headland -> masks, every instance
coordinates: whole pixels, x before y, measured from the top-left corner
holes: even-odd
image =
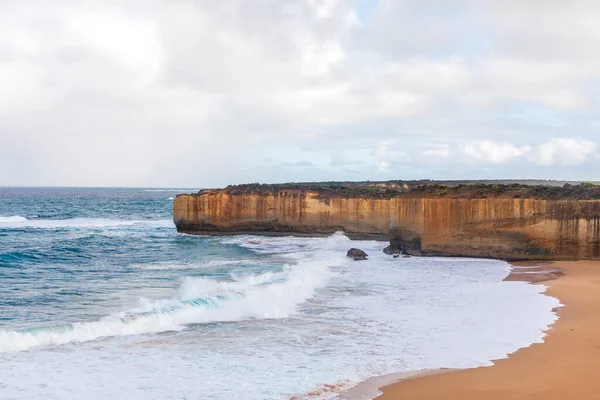
[[[348,182],[296,183],[272,185],[250,184],[203,191],[187,195],[178,195],[174,202],[173,218],[179,232],[194,234],[228,235],[241,234],[322,236],[343,230],[349,238],[390,240],[402,251],[411,255],[434,256],[481,257],[509,260],[600,260],[600,187],[592,183],[532,182],[481,182],[390,181],[386,182]]]

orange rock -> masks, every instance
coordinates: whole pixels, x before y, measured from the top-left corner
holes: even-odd
[[[178,195],[174,202],[173,218],[179,232],[195,234],[212,234],[327,235],[343,230],[350,238],[397,238],[406,253],[416,255],[489,257],[514,260],[525,259],[571,260],[582,259],[600,259],[600,200],[550,200],[519,198],[468,198],[400,196],[387,199],[344,198],[339,196],[325,196],[316,191],[290,190],[264,194],[232,194],[222,190],[214,190],[195,195]]]

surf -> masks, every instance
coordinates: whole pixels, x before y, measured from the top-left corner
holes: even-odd
[[[17,215],[13,216],[0,216],[0,224],[9,224],[18,223],[22,222],[27,221],[27,218]]]
[[[14,352],[23,351],[42,346],[53,346],[87,342],[112,337],[151,334],[185,330],[189,325],[219,322],[230,322],[251,319],[267,319],[286,318],[295,313],[299,304],[311,297],[317,289],[324,286],[331,275],[327,261],[313,261],[301,262],[295,265],[285,265],[281,272],[239,276],[231,275],[229,280],[220,280],[204,277],[186,277],[171,298],[153,301],[141,297],[137,307],[108,315],[96,321],[82,322],[9,331],[0,331],[0,352]]]
[[[16,216],[0,217],[0,229],[32,228],[33,229],[46,229],[71,228],[80,229],[137,227],[162,228],[174,228],[173,220],[167,219],[158,220],[124,219],[98,218],[81,218],[59,219],[27,218],[22,216],[14,215]]]

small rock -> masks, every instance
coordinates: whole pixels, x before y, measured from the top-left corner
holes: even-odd
[[[347,257],[351,258],[355,261],[364,260],[366,260],[368,256],[365,252],[359,249],[353,248],[351,248],[347,253]]]
[[[392,238],[390,241],[390,245],[383,249],[383,252],[386,254],[395,256],[401,254],[402,252],[402,248],[400,244],[400,241],[396,238]]]

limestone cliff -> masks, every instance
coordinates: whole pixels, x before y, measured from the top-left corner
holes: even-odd
[[[244,233],[265,234],[325,235],[341,230],[352,238],[398,238],[406,253],[417,255],[488,257],[507,259],[600,259],[600,200],[595,192],[590,196],[565,196],[563,192],[554,191],[544,197],[537,191],[529,189],[490,191],[457,190],[435,189],[421,190],[417,188],[403,189],[380,196],[338,194],[327,191],[302,188],[261,192],[255,191],[212,190],[193,195],[178,195],[174,202],[174,221],[179,232],[198,234],[240,234]],[[523,198],[523,193],[531,198]]]

